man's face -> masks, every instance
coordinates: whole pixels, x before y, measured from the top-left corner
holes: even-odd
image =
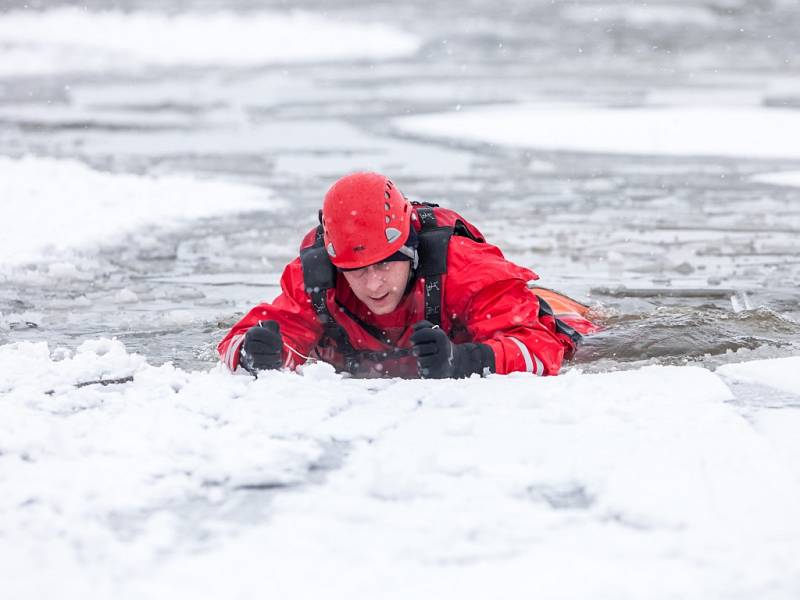
[[[371,312],[377,315],[387,314],[395,310],[402,299],[409,279],[411,265],[409,261],[401,260],[379,263],[355,270],[343,272],[344,277],[359,300],[366,305]]]

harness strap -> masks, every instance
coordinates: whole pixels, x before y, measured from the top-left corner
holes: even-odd
[[[395,349],[384,351],[358,351],[359,358],[364,361],[379,362],[385,360],[404,358],[412,355],[413,353],[411,348],[395,348]]]
[[[313,245],[300,251],[300,257],[305,287],[311,301],[312,306],[323,328],[322,342],[327,339],[332,341],[336,348],[345,358],[345,369],[353,374],[359,365],[358,352],[354,349],[346,332],[331,314],[327,302],[327,291],[336,285],[336,273],[324,247],[322,225],[317,228]]]
[[[565,335],[572,340],[576,346],[582,342],[583,336],[573,328],[556,317],[554,312],[549,304],[542,297],[538,296],[539,304],[539,317],[545,316],[549,316],[553,318],[555,324],[555,328],[557,332]]]
[[[447,252],[450,240],[453,234],[453,229],[447,226],[439,227],[433,209],[435,205],[421,204],[416,206],[421,225],[421,229],[418,235],[419,241],[418,252],[420,259],[420,264],[418,270],[419,275],[424,278],[425,304],[425,319],[436,325],[441,325],[442,297],[442,275],[447,272]]]

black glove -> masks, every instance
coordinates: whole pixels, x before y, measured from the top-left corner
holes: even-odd
[[[410,339],[413,353],[417,358],[419,374],[423,378],[464,378],[476,373],[483,375],[486,368],[494,373],[495,367],[494,354],[490,347],[484,344],[475,343],[453,344],[445,332],[428,321],[424,320],[413,325],[413,333]]]
[[[258,326],[251,327],[246,333],[240,349],[240,364],[245,370],[254,375],[260,370],[279,369],[282,365],[281,355],[283,343],[278,324],[275,320],[261,322]]]

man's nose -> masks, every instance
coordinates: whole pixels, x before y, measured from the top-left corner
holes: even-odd
[[[368,267],[366,274],[366,284],[367,288],[371,291],[380,289],[384,282],[384,277],[378,270],[371,267]]]

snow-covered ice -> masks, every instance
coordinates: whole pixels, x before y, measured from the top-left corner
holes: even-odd
[[[449,113],[404,117],[395,121],[400,128],[421,135],[542,149],[583,152],[626,154],[800,159],[800,111],[787,109],[738,106],[611,108],[574,105],[521,105],[483,107]]]
[[[747,383],[752,383],[774,388],[800,397],[800,356],[777,359],[754,361],[743,363],[735,363],[724,365],[718,368],[717,372],[729,379]]]
[[[94,170],[76,161],[39,158],[12,159],[0,157],[0,205],[4,225],[0,243],[0,268],[35,260],[63,259],[65,250],[96,247],[100,244],[118,242],[126,235],[150,227],[164,228],[187,223],[194,219],[234,212],[278,209],[282,204],[267,191],[250,185],[204,180],[189,176],[166,176],[156,177],[106,173]]]
[[[797,481],[800,481],[800,434],[800,363],[800,356],[726,364],[715,370],[727,382],[742,389],[741,396],[745,404],[744,413],[756,431],[770,443],[783,462],[791,469]]]
[[[253,597],[266,586],[279,597],[450,597],[542,597],[674,598],[789,597],[800,589],[800,564],[796,561],[800,532],[800,480],[792,477],[791,457],[766,440],[729,403],[733,394],[715,372],[693,367],[650,367],[632,371],[540,379],[523,374],[456,381],[373,381],[342,378],[324,364],[310,365],[301,374],[270,372],[255,380],[217,367],[206,372],[186,372],[167,365],[155,368],[114,340],[86,341],[76,352],[23,342],[0,347],[0,538],[0,563],[16,575],[3,586],[13,598],[97,596],[97,590],[115,598]],[[257,514],[236,512],[237,500],[257,487],[266,490]],[[134,376],[129,383],[73,387],[79,382]]]
[[[569,5],[562,9],[562,15],[571,21],[598,23],[605,24],[609,22],[621,22],[640,27],[655,26],[670,26],[677,27],[696,26],[711,27],[720,24],[720,17],[711,7],[686,5],[682,6],[674,6],[654,4],[636,4],[632,3],[614,4],[592,3],[588,5]]]
[[[126,12],[114,11],[91,12],[77,7],[5,12],[0,19],[0,46],[3,50],[0,75],[39,75],[58,72],[129,71],[151,66],[208,66],[245,67],[274,63],[320,62],[350,59],[384,59],[416,52],[420,42],[413,36],[382,24],[344,22],[305,12],[272,12],[260,11],[248,14],[228,12],[188,12],[172,15],[151,11]]]
[[[778,186],[795,187],[800,187],[800,171],[786,171],[784,172],[766,173],[753,177],[753,180],[759,182]]]

